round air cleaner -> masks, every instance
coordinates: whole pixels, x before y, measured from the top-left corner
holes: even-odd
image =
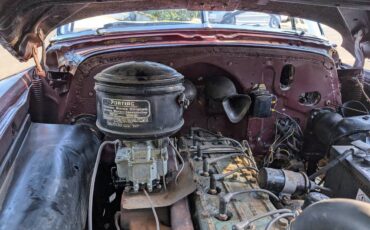
[[[95,87],[97,98],[97,127],[107,134],[124,139],[156,139],[168,136],[174,133],[180,129],[184,123],[182,100],[184,96],[183,76],[175,70],[162,64],[147,61],[145,62],[129,62],[115,65],[104,70],[95,76]]]

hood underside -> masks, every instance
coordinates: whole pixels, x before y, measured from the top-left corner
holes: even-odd
[[[92,1],[94,0],[0,0],[0,42],[4,47],[21,61],[29,60],[32,56],[32,48],[41,46],[47,34],[57,27],[64,24],[77,20],[98,15],[128,11],[140,10],[163,9],[215,10],[249,10],[275,13],[314,20],[330,26],[342,34],[343,38],[343,46],[354,55],[355,53],[356,34],[360,31],[364,34],[362,38],[357,40],[361,43],[361,48],[366,58],[370,56],[370,37],[368,34],[370,27],[369,19],[370,7],[370,0],[342,0],[338,1],[326,0],[220,0],[107,0]]]

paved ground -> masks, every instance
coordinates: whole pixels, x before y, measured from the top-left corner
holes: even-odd
[[[26,63],[21,63],[15,58],[11,55],[3,48],[0,45],[0,79],[19,72],[28,67],[33,65],[33,61],[32,60]],[[342,41],[340,36],[336,31],[324,26],[324,29],[326,37],[331,41],[332,41],[337,44],[340,45]],[[345,50],[340,47],[339,46],[338,50],[338,51],[343,62],[351,65],[354,63],[354,59],[351,54],[350,54]],[[370,69],[370,60],[367,60],[365,66],[366,68]]]

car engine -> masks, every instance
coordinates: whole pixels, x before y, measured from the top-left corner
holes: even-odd
[[[198,92],[196,87],[173,68],[157,63],[147,61],[118,64],[105,69],[94,77],[97,102],[97,127],[109,140],[102,143],[96,164],[96,168],[105,145],[113,145],[114,164],[110,168],[112,183],[117,192],[120,209],[114,216],[116,228],[131,229],[151,228],[166,229],[287,229],[307,220],[299,215],[317,202],[324,202],[332,197],[345,197],[355,199],[360,192],[365,197],[369,196],[368,182],[369,174],[360,167],[368,167],[370,145],[366,143],[370,125],[368,115],[362,116],[344,117],[331,109],[313,109],[307,127],[304,133],[299,123],[289,115],[274,108],[278,98],[267,90],[263,84],[257,85],[248,93],[238,93],[234,83],[226,77],[220,76],[206,82],[204,89],[209,113],[224,113],[231,123],[239,123],[248,113],[252,117],[261,119],[271,117],[273,112],[279,114],[275,121],[275,137],[266,154],[256,159],[248,140],[239,141],[226,136],[221,133],[198,127],[192,127],[184,134],[178,132],[184,124],[183,113],[193,102]],[[351,182],[350,176],[343,176],[344,180],[339,182],[336,177],[347,172],[358,175],[358,186],[342,186]],[[89,225],[103,223],[92,207],[93,213],[89,213]],[[326,164],[322,162],[326,154],[321,150],[327,150],[332,153]],[[312,101],[315,95],[307,94],[303,100]],[[94,196],[90,196],[90,206],[94,203]],[[348,162],[346,168],[341,165],[344,161]],[[367,165],[356,167],[356,162]],[[318,170],[316,164],[325,164]],[[92,192],[96,183],[92,183]],[[97,179],[94,173],[93,182]]]

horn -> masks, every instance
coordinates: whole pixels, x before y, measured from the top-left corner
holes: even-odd
[[[241,121],[249,110],[251,103],[251,99],[249,95],[241,94],[236,94],[228,97],[224,98],[222,102],[223,108],[227,116],[232,123],[237,123]]]

